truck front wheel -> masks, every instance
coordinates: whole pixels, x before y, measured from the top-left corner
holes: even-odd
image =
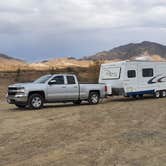
[[[30,94],[29,101],[29,107],[32,109],[41,109],[43,106],[44,100],[43,102],[43,97],[39,94],[32,94],[31,96]]]
[[[91,92],[89,95],[89,100],[88,98],[89,104],[98,104],[100,99],[100,96],[98,92]]]

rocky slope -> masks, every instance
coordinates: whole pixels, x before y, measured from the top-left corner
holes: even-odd
[[[157,61],[164,60],[166,59],[166,46],[157,43],[145,41],[141,43],[135,43],[137,44],[132,43],[114,48],[108,51],[103,51],[96,54],[92,56],[86,57],[83,59],[94,60],[126,60],[131,59],[131,60],[135,59],[144,60],[153,60]]]
[[[28,68],[28,64],[25,62],[21,60],[10,57],[4,54],[0,54],[0,71],[13,70],[17,70],[19,68],[26,69]]]
[[[46,70],[59,68],[76,67],[82,67],[86,68],[94,64],[94,60],[102,60],[106,62],[114,61],[127,60],[144,60],[161,61],[165,61],[166,59],[166,46],[157,43],[145,41],[144,42],[135,44],[133,43],[118,47],[115,48],[111,50],[107,51],[100,52],[92,56],[85,57],[81,60],[70,57],[64,58],[58,58],[44,61],[36,63],[33,63],[29,64],[21,60],[13,58],[3,54],[0,54],[0,71],[15,70],[19,69],[18,68],[22,69],[31,70]]]
[[[65,57],[67,58],[62,58],[52,59],[50,60],[37,63],[33,63],[28,66],[31,68],[40,70],[44,69],[48,69],[55,68],[53,69],[60,68],[75,67],[82,67],[86,68],[93,64],[93,61],[89,60],[80,60],[73,58],[69,58]]]

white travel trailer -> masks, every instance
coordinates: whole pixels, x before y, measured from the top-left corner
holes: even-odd
[[[108,90],[107,90],[109,95],[121,95],[129,97],[131,96],[134,97],[140,96],[141,97],[145,94],[153,94],[156,98],[162,97],[166,97],[166,62],[160,62],[140,61],[123,61],[119,62],[115,62],[107,64],[102,64],[101,66],[99,79],[99,83],[104,83],[108,86]]]

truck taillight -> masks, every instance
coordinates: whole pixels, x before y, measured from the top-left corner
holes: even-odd
[[[108,90],[106,85],[105,88],[105,92],[109,91]]]

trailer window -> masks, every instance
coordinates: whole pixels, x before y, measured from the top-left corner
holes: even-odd
[[[127,74],[128,76],[128,78],[135,78],[136,76],[136,71],[134,70],[128,70]]]
[[[67,83],[70,84],[76,84],[75,79],[73,76],[67,76]]]
[[[119,67],[103,67],[101,71],[101,79],[104,80],[121,79],[120,78],[121,68]]]
[[[147,69],[143,69],[142,72],[143,77],[153,77],[153,68],[145,68]]]

